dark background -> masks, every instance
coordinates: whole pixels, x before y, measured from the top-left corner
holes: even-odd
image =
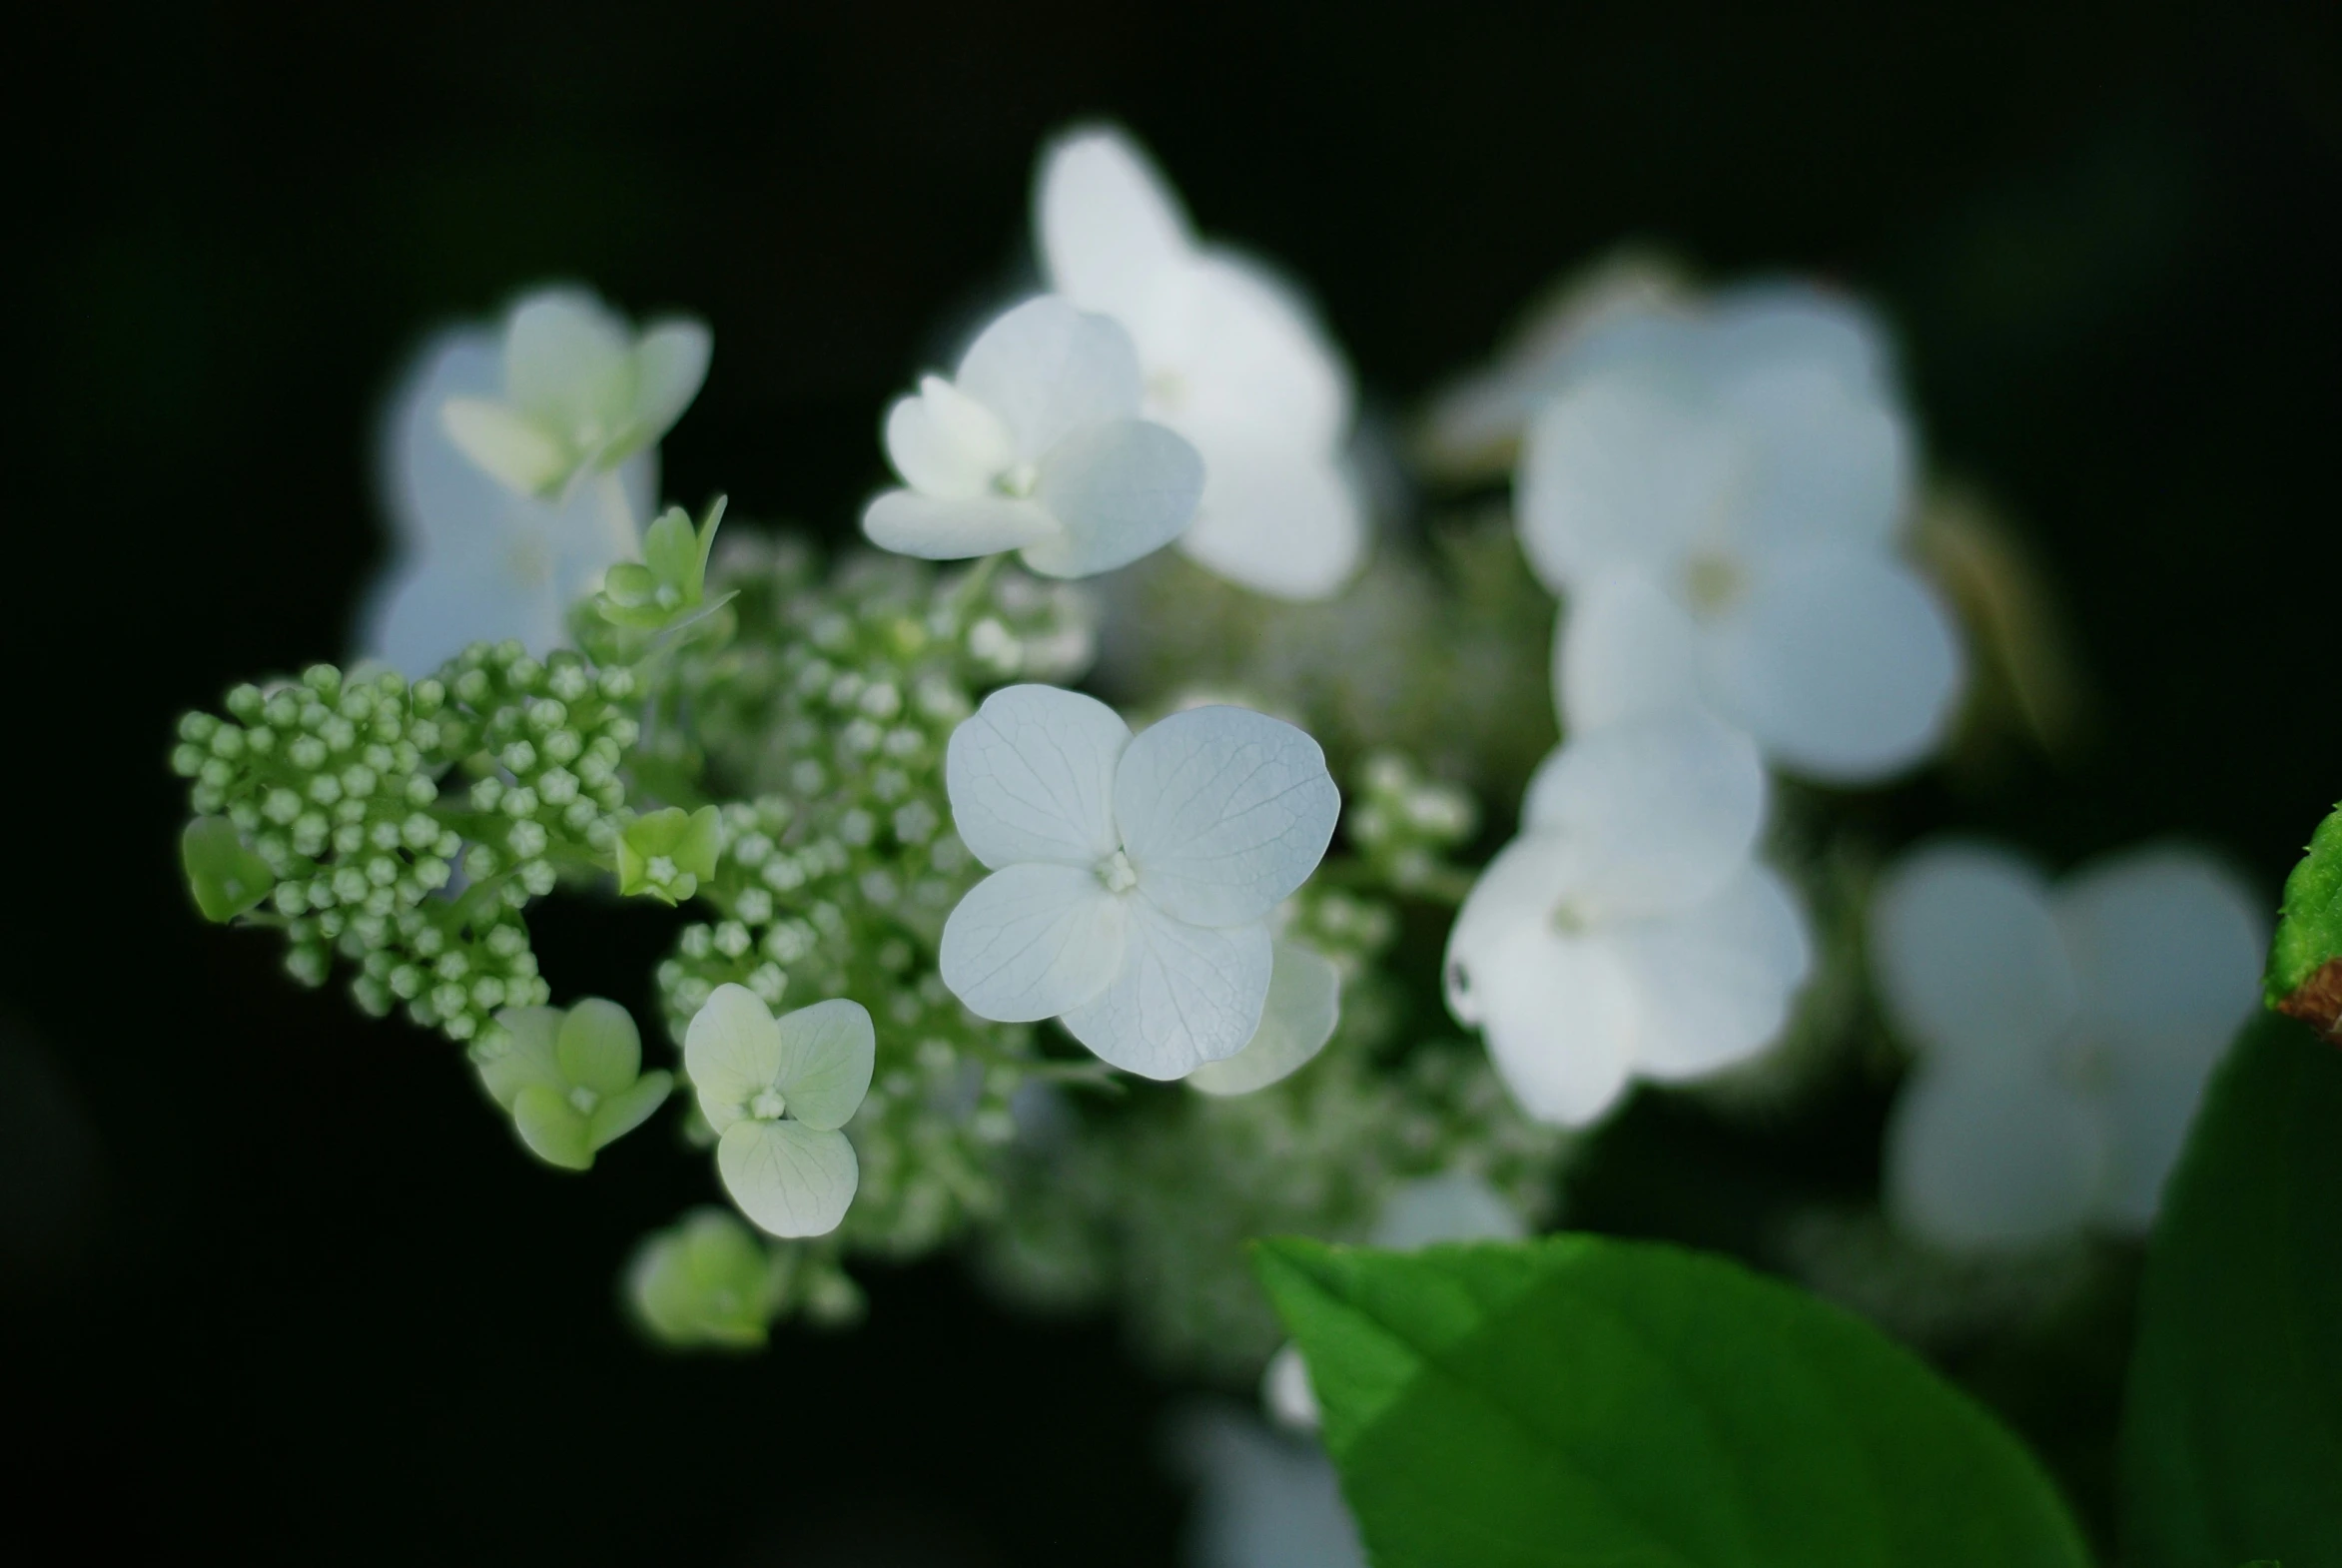
[[[1954,823],[2011,834],[2058,864],[2153,833],[2184,832],[2231,851],[2270,891],[2341,784],[2334,374],[2342,352],[2342,81],[2330,15],[2041,8],[1542,8],[1504,17],[1441,6],[1399,26],[1366,9],[868,6],[803,17],[781,7],[560,6],[49,11],[13,44],[16,418],[10,422],[8,820],[14,896],[0,953],[0,1274],[10,1535],[62,1524],[74,1551],[315,1560],[1012,1564],[1169,1562],[1183,1500],[1158,1457],[1167,1388],[1133,1368],[1108,1322],[1053,1328],[1002,1316],[943,1263],[869,1275],[872,1321],[845,1337],[785,1332],[759,1361],[671,1360],[639,1350],[613,1310],[612,1277],[633,1237],[704,1194],[699,1169],[648,1137],[619,1144],[584,1182],[519,1160],[444,1044],[284,982],[273,942],[201,925],[173,866],[183,793],[162,767],[172,715],[246,676],[342,652],[354,593],[381,557],[367,451],[378,395],[421,331],[553,274],[589,279],[626,310],[690,307],[716,328],[714,373],[666,450],[667,491],[837,530],[881,472],[878,411],[947,327],[1020,266],[1033,150],[1070,117],[1115,114],[1149,140],[1208,230],[1242,239],[1311,283],[1374,407],[1394,414],[1476,357],[1550,275],[1627,237],[1662,241],[1709,270],[1810,269],[1874,294],[1898,325],[1934,456],[2001,497],[2061,588],[2098,694],[2098,746],[2066,767],[2026,764],[1992,791],[1922,779],[1873,809],[1892,834]],[[557,993],[614,964],[641,974],[667,928],[570,907],[536,923]]]

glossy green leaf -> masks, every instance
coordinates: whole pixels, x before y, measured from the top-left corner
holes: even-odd
[[[2246,1028],[2214,1080],[2166,1192],[2148,1263],[2123,1436],[2125,1559],[2141,1568],[2190,1568],[2263,1556],[2300,1564],[2342,1564],[2342,1055],[2297,1023],[2271,1015]]]
[[[2087,1558],[2061,1501],[2017,1440],[1909,1353],[1852,1316],[1725,1261],[1658,1245],[1568,1235],[1529,1243],[1449,1245],[1403,1254],[1285,1239],[1260,1243],[1256,1265],[1281,1316],[1303,1351],[1324,1416],[1324,1437],[1377,1568],[1515,1568],[1637,1564],[1660,1568],[1830,1568],[1835,1565],[2078,1568]]]
[[[2318,1029],[2330,1043],[2342,1044],[2342,805],[2315,832],[2306,857],[2294,870],[2286,884],[2282,915],[2272,947],[2265,991],[2269,1005]]]

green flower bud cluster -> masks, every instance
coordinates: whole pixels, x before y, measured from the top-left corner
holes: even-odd
[[[763,1346],[770,1323],[796,1313],[820,1325],[839,1325],[859,1319],[865,1307],[861,1290],[837,1263],[835,1244],[820,1242],[775,1245],[762,1238],[726,1206],[694,1209],[674,1225],[644,1237],[627,1268],[626,1295],[640,1328],[652,1339],[673,1348],[745,1350]]]
[[[1398,892],[1454,901],[1468,888],[1471,874],[1447,861],[1447,854],[1469,841],[1478,828],[1478,811],[1471,795],[1456,785],[1428,779],[1407,757],[1386,750],[1367,757],[1359,769],[1343,820],[1348,842],[1376,880]]]
[[[629,671],[596,672],[576,653],[560,653],[541,663],[512,642],[473,645],[433,677],[410,684],[397,674],[312,666],[299,681],[231,690],[225,716],[198,711],[182,718],[171,767],[191,782],[191,804],[200,818],[184,846],[191,882],[207,914],[279,927],[291,943],[286,968],[307,985],[323,984],[336,952],[359,966],[352,993],[365,1012],[381,1017],[402,1003],[413,1022],[489,1048],[502,1038],[494,1013],[547,1000],[520,912],[530,898],[552,890],[558,864],[606,865],[624,824],[625,786],[616,771],[635,735]]]

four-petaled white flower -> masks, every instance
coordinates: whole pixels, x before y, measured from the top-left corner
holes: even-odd
[[[917,393],[895,401],[884,423],[889,460],[907,486],[878,494],[864,511],[864,532],[883,548],[934,560],[1020,549],[1025,565],[1045,575],[1080,578],[1124,565],[1167,544],[1191,522],[1204,482],[1202,458],[1182,436],[1141,416],[1141,367],[1127,331],[1106,317],[1085,314],[1061,298],[1045,295],[1015,307],[986,328],[968,349],[953,380],[926,375]]]
[[[1195,521],[1178,542],[1187,554],[1218,574],[1265,593],[1296,599],[1322,598],[1337,590],[1355,569],[1365,542],[1360,506],[1340,461],[1352,414],[1348,369],[1292,291],[1260,266],[1219,247],[1198,245],[1174,194],[1139,148],[1117,130],[1093,129],[1064,137],[1045,153],[1034,204],[1038,247],[1052,285],[1082,309],[1108,313],[1131,332],[1146,379],[1146,412],[1194,442],[1205,460],[1204,491]]]
[[[947,785],[959,836],[994,874],[971,890],[947,920],[941,943],[940,975],[965,1006],[988,1020],[1015,1022],[1055,1018],[1101,1059],[1138,1075],[1166,1081],[1236,1054],[1258,1031],[1271,981],[1271,939],[1264,919],[1314,871],[1331,837],[1340,801],[1315,741],[1289,724],[1235,707],[1204,707],[1171,715],[1138,736],[1104,703],[1057,688],[1022,684],[997,691],[952,735],[947,754]]]
[[[360,652],[420,678],[474,641],[517,639],[538,657],[566,641],[566,611],[597,584],[609,565],[631,556],[637,546],[635,519],[649,510],[657,489],[657,453],[649,445],[638,449],[598,485],[579,484],[550,499],[523,493],[498,480],[459,450],[444,428],[440,411],[451,399],[497,392],[503,380],[498,335],[471,327],[442,334],[425,345],[388,404],[379,445],[380,491],[395,542],[395,560],[370,593],[360,621]]]
[[[560,493],[581,470],[606,471],[661,438],[697,394],[706,375],[712,342],[704,324],[678,317],[654,322],[638,336],[589,292],[557,289],[537,292],[521,300],[507,319],[503,335],[500,396],[459,395],[448,398],[439,411],[446,433],[475,463],[518,492],[547,497]]]
[[[1672,1080],[1700,1077],[1753,1054],[1774,1040],[1811,962],[1802,919],[1781,879],[1751,858],[1765,807],[1764,769],[1748,737],[1700,713],[1634,719],[1570,740],[1543,763],[1526,793],[1522,834],[1497,855],[1471,890],[1450,934],[1445,965],[1448,1006],[1462,1022],[1482,1026],[1498,1071],[1531,1117],[1564,1125],[1587,1124],[1610,1107],[1633,1077]]]
[[[775,1020],[756,994],[734,983],[718,986],[687,1028],[684,1057],[702,1115],[718,1136],[717,1162],[726,1189],[743,1213],[766,1232],[785,1237],[815,1236],[833,1230],[843,1217],[858,1186],[859,1168],[852,1145],[842,1132],[869,1091],[875,1060],[875,1035],[867,1010],[845,998],[818,1003]]]
[[[2045,1242],[2094,1224],[2136,1233],[2148,1227],[2205,1082],[2230,1038],[2255,1007],[2267,929],[2257,903],[2222,867],[2195,851],[2153,847],[2113,857],[2053,887],[2026,861],[1988,845],[1952,841],[1913,853],[1883,883],[1873,909],[1873,958],[1886,1006],[1921,1058],[1893,1113],[1887,1134],[1886,1192],[1891,1213],[1916,1235],[1954,1248],[1985,1248]]]
[[[1803,292],[1766,289],[1729,299],[1701,318],[1633,316],[1592,335],[1573,355],[1574,369],[1532,422],[1516,487],[1521,536],[1535,570],[1568,604],[1555,652],[1555,693],[1568,727],[1598,727],[1630,714],[1698,702],[1754,735],[1769,756],[1796,771],[1843,783],[1880,778],[1923,759],[1940,741],[1961,687],[1961,653],[1946,610],[1896,548],[1911,492],[1912,448],[1877,330],[1853,308]]]

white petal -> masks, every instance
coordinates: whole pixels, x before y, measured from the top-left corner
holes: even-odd
[[[378,584],[361,616],[360,648],[414,679],[429,674],[473,641],[517,638],[536,654],[565,643],[564,605],[547,577],[532,584],[515,583],[493,565],[469,569],[459,560],[435,557],[406,564]]]
[[[543,1006],[502,1010],[495,1017],[510,1032],[510,1044],[499,1056],[478,1066],[479,1079],[493,1100],[509,1113],[521,1090],[535,1083],[564,1096],[571,1085],[560,1069],[556,1055],[558,1034],[563,1015],[561,1011]]]
[[[1009,866],[987,878],[966,894],[945,923],[938,966],[947,987],[974,1013],[997,1022],[1032,1022],[1060,1015],[1098,996],[1126,965],[1133,900],[1110,893],[1094,871],[1062,865],[1032,863]]]
[[[1203,461],[1192,445],[1164,425],[1136,419],[1116,419],[1084,426],[1053,446],[1042,463],[1036,500],[1059,521],[1060,533],[1023,551],[1024,564],[1044,575],[1066,578],[1094,575],[1133,562],[1174,540],[1191,521],[1204,483]]]
[[[1561,904],[1576,895],[1587,857],[1585,847],[1564,834],[1546,833],[1519,836],[1501,849],[1476,879],[1451,927],[1442,968],[1446,1001],[1456,1020],[1471,1026],[1485,1022],[1489,1014],[1478,984],[1482,973],[1499,966],[1522,932],[1549,930]]]
[[[1185,1079],[1191,1088],[1215,1096],[1240,1096],[1284,1079],[1314,1058],[1331,1037],[1339,1019],[1340,971],[1329,959],[1296,943],[1279,941],[1272,943],[1272,973],[1260,1022],[1250,1041],[1234,1056],[1199,1067]]]
[[[1093,999],[1064,1013],[1062,1021],[1075,1038],[1106,1062],[1143,1077],[1166,1081],[1185,1077],[1203,1064],[1235,1056],[1256,1033],[1264,1007],[1272,969],[1271,943],[1264,926],[1256,924],[1216,930],[1190,925],[1161,911],[1143,895],[1123,901],[1129,913],[1129,943],[1119,975]]]
[[[1137,737],[1121,757],[1115,780],[1115,814],[1142,890],[1172,917],[1202,926],[1237,926],[1261,919],[1308,878],[1322,858],[1339,814],[1339,797],[1316,741],[1294,726],[1238,707],[1210,706],[1172,714]]]
[[[1004,422],[981,402],[938,376],[923,377],[919,392],[892,403],[885,422],[884,439],[890,460],[907,485],[926,495],[947,499],[973,498],[993,494],[992,484],[1015,460],[1014,442]]]
[[[567,443],[529,416],[506,404],[486,399],[459,397],[447,399],[440,412],[446,438],[482,469],[521,495],[539,495],[551,491],[573,471],[577,457]]]
[[[1366,1558],[1331,1464],[1317,1446],[1279,1438],[1259,1421],[1206,1407],[1184,1421],[1179,1435],[1181,1455],[1199,1485],[1183,1559],[1194,1568],[1365,1568]]]
[[[953,734],[947,747],[946,782],[957,830],[973,855],[994,870],[1016,862],[1043,861],[1093,869],[1123,846],[1115,812],[1115,776],[1133,734],[1115,711],[1096,699],[1050,686],[1026,684],[997,689]]]
[[[1756,748],[1747,736],[1699,712],[1631,719],[1580,734],[1551,753],[1530,781],[1522,812],[1524,832],[1567,834],[1586,847],[1580,894],[1604,917],[1635,916],[1688,908],[1718,890],[1746,861],[1764,819],[1767,782]]]
[[[603,435],[613,434],[631,411],[634,373],[627,327],[588,292],[548,289],[522,299],[507,319],[503,343],[504,395],[511,404],[555,425],[565,435],[599,423]]]
[[[1768,753],[1790,767],[1836,783],[1875,780],[1917,763],[1936,749],[1953,713],[1961,684],[1961,655],[1949,617],[1917,574],[1889,555],[1845,551],[1816,554],[1758,573],[1745,599],[1720,621],[1708,645],[1707,687],[1720,713],[1752,731]]]
[[[851,1142],[840,1131],[819,1130],[791,1121],[767,1122],[746,1120],[726,1128],[718,1144],[717,1163],[727,1191],[741,1211],[755,1224],[772,1235],[787,1238],[818,1236],[835,1229],[850,1205],[859,1181],[858,1164]]]
[[[1467,1171],[1456,1170],[1411,1181],[1392,1192],[1383,1202],[1371,1240],[1374,1246],[1404,1250],[1450,1241],[1523,1239],[1529,1228],[1519,1212],[1483,1178]]]
[[[1302,452],[1232,443],[1206,452],[1203,491],[1194,521],[1179,538],[1181,549],[1217,575],[1259,592],[1286,599],[1311,600],[1331,596],[1349,579],[1364,552],[1365,528],[1357,496],[1335,460]]]
[[[2210,1065],[2256,1007],[2269,927],[2261,905],[2227,868],[2209,856],[2173,845],[2131,851],[2087,867],[2059,886],[2052,902],[2082,988],[2084,1007],[2122,1054],[2170,1056]]]
[[[1898,1222],[1925,1239],[1952,1248],[2014,1247],[2043,1242],[2071,1232],[2085,1220],[2105,1170],[2105,1138],[2097,1117],[2081,1099],[2044,1072],[2028,1073],[1924,1065],[1904,1087],[1887,1126],[1885,1185],[1887,1204]]]
[[[740,1119],[747,1100],[773,1085],[783,1053],[780,1032],[765,1003],[742,985],[720,984],[688,1025],[685,1040],[685,1067],[694,1087],[701,1112],[715,1132],[722,1133]]]
[[[1706,327],[1715,363],[1727,371],[1746,366],[1793,365],[1826,369],[1852,391],[1888,391],[1895,382],[1895,349],[1884,322],[1853,298],[1802,282],[1776,281],[1739,287],[1718,295]]]
[[[1723,389],[1726,402],[1747,424],[1755,444],[1750,493],[1742,500],[1737,517],[1739,535],[1751,551],[1766,552],[1818,541],[1878,547],[1891,541],[1907,517],[1914,462],[1911,439],[1899,410],[1879,392],[1851,387],[1829,366],[1791,362],[1751,368]]]
[[[1007,424],[1021,459],[1038,461],[1077,427],[1106,420],[1135,417],[1140,411],[1142,378],[1137,355],[1127,332],[1108,317],[1084,314],[1059,296],[1043,296],[1016,306],[987,327],[965,354],[955,379],[960,390],[984,403]]]
[[[2108,1171],[2099,1195],[2098,1218],[2121,1230],[2138,1235],[2152,1227],[2165,1181],[2182,1153],[2193,1118],[2220,1054],[2217,1050],[2195,1057],[2177,1051],[2125,1055],[2113,1050],[2099,1104],[2106,1121],[2109,1144]]]
[[[1628,1083],[1639,1022],[1632,981],[1607,942],[1561,938],[1546,925],[1519,926],[1472,968],[1467,984],[1483,1017],[1483,1028],[1493,1063],[1522,1109],[1537,1120],[1564,1126],[1583,1126],[1596,1120],[1616,1102]]]
[[[2040,875],[2031,866],[1991,846],[1954,840],[1908,855],[1880,884],[1871,910],[1871,957],[1883,1001],[1899,1030],[1916,1046],[1959,1060],[2015,1066],[2046,1061],[2049,1049],[2074,1021],[2079,1003],[2078,987]]]
[[[780,1049],[772,1083],[784,1097],[788,1117],[818,1130],[835,1130],[850,1120],[867,1095],[874,1071],[875,1037],[871,1017],[860,1003],[839,997],[787,1013],[777,1021]]]
[[[1549,587],[1562,592],[1600,570],[1625,564],[1660,569],[1718,533],[1746,454],[1733,429],[1712,410],[1634,375],[1607,375],[1584,380],[1545,405],[1531,423],[1516,489],[1522,542],[1532,564]]]
[[[1575,729],[1599,728],[1630,717],[1699,705],[1699,631],[1691,616],[1639,568],[1605,570],[1571,591],[1556,634],[1552,679],[1564,727]]]
[[[1297,295],[1266,270],[1236,255],[1214,252],[1196,261],[1164,271],[1143,308],[1115,314],[1132,331],[1147,379],[1147,412],[1187,434],[1210,454],[1239,443],[1302,456],[1329,456],[1349,429],[1350,374]]]
[[[1613,934],[1612,941],[1640,989],[1642,1026],[1638,1036],[1636,1070],[1654,1079],[1679,1080],[1703,1076],[1750,1057],[1772,1044],[1787,1021],[1791,1000],[1810,972],[1811,952],[1802,915],[1782,879],[1765,867],[1747,865],[1715,895],[1686,913],[1633,924]]]
[[[981,496],[944,500],[909,489],[892,489],[875,496],[865,510],[862,527],[874,544],[897,553],[929,559],[955,559],[1041,544],[1059,537],[1060,525],[1046,510],[1032,502],[1004,496]]]
[[[655,323],[645,331],[635,349],[634,417],[637,443],[659,440],[692,402],[704,383],[712,351],[712,337],[706,325],[693,319],[677,318]]]
[[[1122,316],[1144,303],[1158,273],[1191,256],[1193,243],[1175,194],[1133,139],[1113,129],[1099,128],[1074,133],[1056,141],[1044,155],[1035,196],[1036,242],[1052,286],[1084,309]]]

